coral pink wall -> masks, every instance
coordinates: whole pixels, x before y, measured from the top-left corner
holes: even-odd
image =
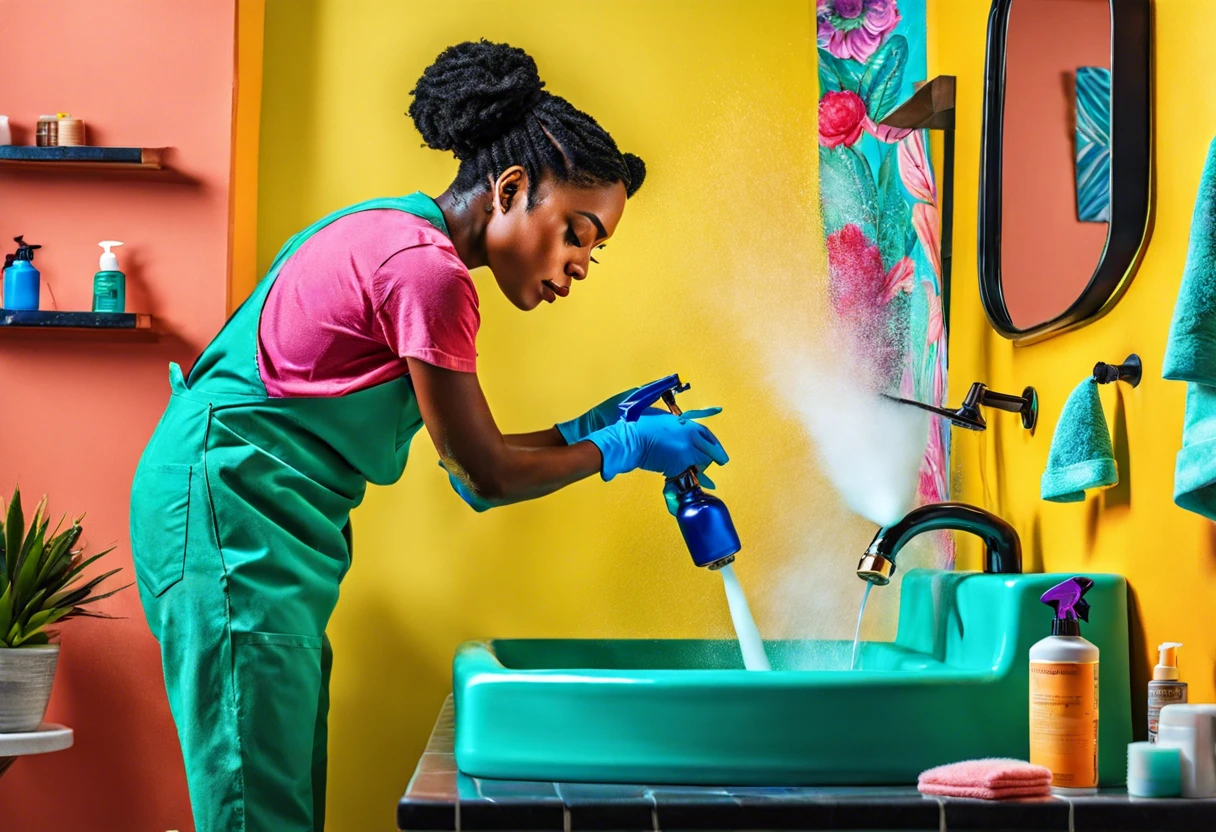
[[[30,144],[32,125],[41,112],[70,111],[88,124],[90,144],[170,146],[179,176],[106,178],[70,173],[0,173],[0,240],[20,234],[44,247],[35,260],[43,275],[42,308],[52,308],[48,285],[62,309],[88,309],[101,239],[124,240],[119,259],[128,276],[128,310],[153,313],[165,334],[151,343],[94,336],[72,339],[0,331],[0,492],[9,493],[17,481],[31,502],[46,492],[53,512],[88,513],[84,526],[90,550],[117,543],[113,561],[127,582],[133,579],[127,527],[129,487],[138,458],[168,399],[167,365],[171,360],[187,365],[224,322],[227,287],[236,0],[149,3],[141,0],[40,0],[4,5],[4,57],[0,64],[0,110],[21,127],[14,139]],[[68,751],[19,760],[0,782],[0,827],[6,830],[191,830],[192,826],[178,743],[166,702],[157,646],[147,629],[134,587],[102,604],[121,621],[74,621],[64,628],[62,655],[48,718],[76,729],[76,745]]]
[[[1010,316],[1017,327],[1028,328],[1058,316],[1082,293],[1097,266],[1107,238],[1107,223],[1078,222],[1075,193],[1075,73],[1077,66],[1110,66],[1110,18],[1107,0],[1017,0],[1013,4],[1007,30],[1006,82],[1003,139],[1003,169],[1017,173],[1002,178],[1002,286]]]

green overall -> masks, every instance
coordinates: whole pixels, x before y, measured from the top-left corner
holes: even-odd
[[[160,642],[169,704],[179,733],[197,832],[319,832],[324,828],[328,694],[331,654],[325,630],[350,561],[348,515],[362,501],[367,483],[392,484],[403,474],[411,439],[423,423],[408,376],[340,397],[269,398],[258,368],[258,327],[265,300],[284,262],[315,232],[348,213],[391,208],[421,217],[447,234],[442,214],[431,198],[418,194],[363,202],[324,218],[287,241],[260,284],[201,355],[186,382],[176,364],[170,369],[173,396],[137,467],[131,495],[131,538],[140,595],[152,633]]]

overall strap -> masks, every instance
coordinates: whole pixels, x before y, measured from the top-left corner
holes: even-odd
[[[199,385],[210,392],[264,399],[268,396],[258,365],[258,332],[265,301],[284,264],[311,236],[342,217],[369,210],[398,210],[424,219],[444,234],[450,236],[441,210],[431,198],[419,191],[405,196],[377,198],[346,207],[321,218],[290,238],[279,251],[265,276],[250,295],[233,314],[196,362],[189,374],[187,386],[193,388]]]

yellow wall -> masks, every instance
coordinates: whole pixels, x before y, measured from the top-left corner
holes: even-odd
[[[485,270],[474,275],[481,293],[480,375],[496,417],[507,431],[533,430],[574,415],[615,392],[677,370],[694,384],[686,404],[726,406],[713,425],[733,457],[717,479],[746,544],[737,567],[766,636],[797,632],[850,637],[862,588],[852,570],[875,529],[849,514],[815,469],[809,444],[776,395],[769,368],[796,373],[799,359],[780,331],[813,331],[823,308],[824,260],[817,208],[813,5],[806,1],[614,0],[609,9],[585,0],[431,3],[390,0],[271,0],[267,6],[259,207],[259,267],[264,269],[285,237],[330,210],[371,196],[420,190],[437,195],[455,174],[452,158],[426,149],[404,113],[420,71],[448,44],[482,36],[524,47],[536,58],[550,89],[591,113],[650,166],[648,178],[589,280],[563,302],[523,315],[507,304]],[[544,500],[476,515],[451,494],[424,433],[400,485],[373,491],[355,517],[355,558],[331,630],[336,652],[331,735],[331,829],[388,828],[389,818],[450,684],[450,659],[460,640],[487,636],[728,636],[731,630],[718,577],[693,568],[660,498],[658,478],[637,473],[612,482],[586,481]],[[873,627],[889,626],[894,593],[875,593]]]
[[[1129,579],[1143,625],[1143,640],[1133,644],[1133,658],[1143,672],[1150,648],[1167,639],[1182,641],[1181,671],[1193,701],[1216,701],[1216,632],[1212,627],[1216,598],[1216,526],[1172,504],[1174,457],[1180,445],[1185,385],[1160,379],[1165,339],[1182,272],[1195,193],[1209,142],[1216,133],[1216,99],[1202,93],[1211,72],[1204,45],[1216,40],[1216,20],[1195,13],[1193,0],[1155,0],[1155,223],[1143,263],[1127,294],[1109,315],[1085,328],[1019,349],[992,333],[979,303],[976,273],[976,212],[987,4],[976,0],[929,0],[929,73],[955,74],[959,80],[953,315],[950,350],[952,401],[958,401],[970,382],[981,379],[1000,391],[1020,391],[1026,383],[1038,387],[1042,404],[1039,429],[1033,438],[998,413],[988,434],[955,433],[957,474],[964,498],[999,512],[1016,526],[1028,550],[1028,567],[1057,571],[1124,573]],[[1120,485],[1081,504],[1061,505],[1041,502],[1038,485],[1060,409],[1070,390],[1088,374],[1096,361],[1119,361],[1134,351],[1145,361],[1146,377],[1136,390],[1122,384],[1101,389],[1120,468]],[[977,564],[973,546],[960,566]]]

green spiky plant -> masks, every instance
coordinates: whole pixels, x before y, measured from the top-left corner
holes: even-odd
[[[121,570],[117,567],[80,585],[85,568],[113,550],[113,546],[86,559],[81,549],[74,549],[81,537],[83,515],[73,520],[67,530],[62,530],[66,515],[48,535],[49,521],[46,515],[46,497],[39,502],[27,531],[18,487],[0,523],[0,648],[17,648],[49,644],[49,625],[76,617],[114,618],[86,606],[121,591],[129,585],[98,595],[92,594],[98,585]]]

